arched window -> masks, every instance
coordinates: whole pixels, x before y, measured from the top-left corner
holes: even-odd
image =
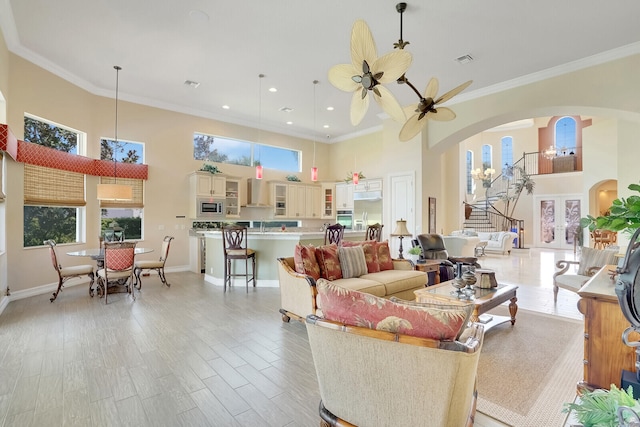
[[[482,169],[483,171],[489,168],[492,168],[492,146],[487,144],[486,144],[482,146]]]
[[[466,190],[467,194],[473,194],[474,189],[473,186],[473,179],[471,173],[473,169],[473,152],[469,149],[466,154]]]
[[[513,142],[513,138],[509,136],[504,136],[506,137],[501,138],[501,158],[502,174],[506,175],[505,171],[507,171],[513,164],[513,148],[512,144]]]
[[[574,149],[576,146],[577,124],[574,118],[570,117],[564,117],[556,121],[554,143],[556,150],[560,153],[564,149]]]

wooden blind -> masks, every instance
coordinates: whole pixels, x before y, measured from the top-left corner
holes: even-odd
[[[128,185],[132,186],[133,190],[133,199],[129,201],[100,200],[100,208],[143,208],[144,204],[143,179],[121,178],[117,178],[117,182],[113,177],[101,177],[100,183],[105,184],[115,184],[113,183]]]
[[[80,173],[66,171],[33,165],[24,164],[24,205],[45,205],[70,207],[75,206],[85,206],[85,175]]]

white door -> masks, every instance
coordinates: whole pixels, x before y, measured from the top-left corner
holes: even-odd
[[[385,219],[384,233],[389,239],[391,253],[393,257],[397,257],[399,251],[400,241],[399,237],[389,235],[394,232],[396,225],[396,221],[402,219],[407,220],[406,224],[408,231],[414,233],[416,228],[415,213],[415,178],[414,173],[392,174],[389,179],[390,197],[388,198],[390,207],[388,219]],[[411,235],[403,238],[402,242],[403,252],[403,257],[407,259],[407,252],[411,246]]]
[[[535,246],[540,247],[563,249],[573,249],[576,238],[576,233],[579,229],[579,224],[582,213],[582,196],[577,195],[560,195],[540,196],[534,197],[534,241]]]

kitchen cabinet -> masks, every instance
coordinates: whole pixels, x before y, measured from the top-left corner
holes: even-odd
[[[615,292],[615,287],[609,276],[609,271],[615,270],[616,266],[610,265],[604,267],[589,280],[578,292],[581,298],[578,302],[578,309],[584,316],[584,380],[587,384],[600,388],[609,389],[612,383],[620,388],[622,370],[635,372],[635,349],[624,344],[621,338],[623,332],[630,324],[623,315]],[[640,338],[637,333],[632,332],[629,337],[630,341],[636,341]]]
[[[353,196],[354,190],[354,184],[338,183],[335,188],[335,193],[336,199],[335,207],[336,211],[343,210],[353,210],[354,206],[354,200]]]
[[[191,195],[194,197],[217,197],[224,198],[225,196],[226,178],[222,176],[217,176],[208,172],[196,172],[191,175],[190,179]]]
[[[288,185],[283,183],[271,183],[271,203],[274,207],[274,217],[279,218],[283,218],[287,217],[287,207],[288,203],[287,198],[287,189]]]
[[[287,217],[295,219],[316,218],[320,218],[321,187],[316,185],[288,184],[287,193]]]
[[[225,208],[227,217],[240,217],[240,180],[227,178],[225,188]]]
[[[382,179],[370,179],[366,180],[362,180],[359,183],[354,185],[354,192],[375,191],[382,191]]]
[[[326,219],[335,219],[335,187],[336,187],[334,183],[323,183],[321,189],[321,218]]]

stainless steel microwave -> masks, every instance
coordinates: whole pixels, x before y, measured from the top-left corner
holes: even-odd
[[[225,216],[224,207],[224,200],[208,199],[197,199],[197,207],[198,217],[205,218]]]

